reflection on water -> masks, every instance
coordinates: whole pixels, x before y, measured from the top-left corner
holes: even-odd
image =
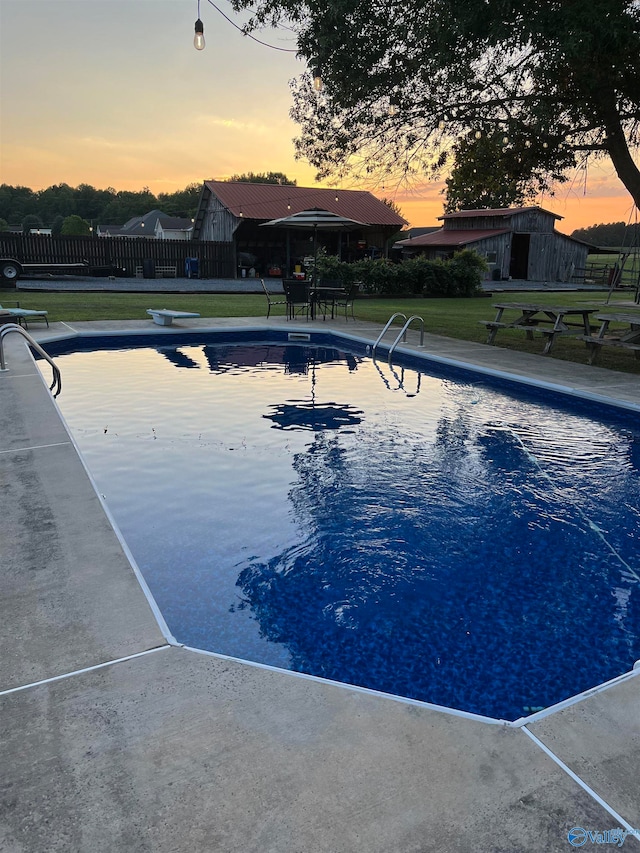
[[[515,719],[529,708],[546,706],[630,669],[640,652],[638,428],[630,417],[615,422],[605,413],[547,407],[539,395],[520,400],[468,374],[429,375],[394,366],[397,381],[381,381],[380,365],[341,349],[275,344],[184,344],[57,356],[66,378],[60,405],[175,637],[190,645],[493,716]]]

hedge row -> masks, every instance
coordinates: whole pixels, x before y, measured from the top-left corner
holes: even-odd
[[[482,292],[480,286],[487,268],[484,259],[471,250],[463,250],[447,260],[431,260],[416,258],[395,263],[385,259],[377,260],[364,260],[346,264],[333,256],[319,256],[318,269],[322,279],[340,280],[346,287],[355,282],[361,282],[364,293],[378,296],[411,297],[472,297]]]

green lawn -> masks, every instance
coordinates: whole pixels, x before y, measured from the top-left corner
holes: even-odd
[[[200,313],[202,317],[266,317],[266,305],[264,296],[257,294],[167,294],[91,292],[71,293],[0,290],[0,302],[10,307],[18,299],[22,308],[48,310],[50,321],[71,321],[110,319],[148,319],[146,308],[163,307]],[[382,326],[394,312],[399,311],[408,316],[415,314],[425,318],[425,331],[458,339],[480,342],[486,341],[486,331],[478,321],[495,317],[493,303],[497,301],[530,302],[561,305],[585,305],[603,310],[614,310],[616,302],[632,300],[632,294],[615,294],[609,306],[603,305],[608,292],[588,292],[555,293],[526,292],[465,299],[361,299],[355,305],[356,318],[378,323]],[[501,330],[496,339],[497,345],[503,348],[540,354],[544,344],[540,335],[531,343],[520,330]],[[603,349],[598,364],[603,367],[640,374],[640,362],[631,352]],[[579,363],[587,363],[587,351],[583,342],[568,338],[555,341],[551,357]],[[276,308],[272,313],[283,312],[283,308]],[[633,309],[623,308],[626,313]]]

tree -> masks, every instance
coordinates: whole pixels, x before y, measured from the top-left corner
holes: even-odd
[[[100,219],[103,224],[123,224],[132,217],[142,215],[158,207],[158,201],[153,193],[147,188],[140,191],[121,191],[115,192],[111,200],[103,210]]]
[[[37,211],[39,216],[49,225],[58,216],[66,217],[79,212],[76,208],[75,190],[67,184],[63,183],[58,185],[53,185],[43,190],[37,192]]]
[[[318,169],[318,176],[398,171],[404,175],[439,172],[449,164],[453,145],[470,133],[502,134],[507,150],[523,151],[528,141],[535,152],[528,166],[551,179],[558,168],[566,169],[592,156],[609,156],[622,183],[640,206],[640,171],[632,156],[640,138],[640,7],[638,0],[535,0],[464,0],[388,0],[384,3],[338,0],[319,3],[306,0],[233,0],[235,8],[253,8],[254,16],[248,27],[256,27],[286,16],[297,31],[299,53],[312,69],[293,84],[293,116],[302,129],[295,148]],[[311,80],[321,74],[324,90],[318,95]],[[501,169],[501,156],[493,168]]]
[[[296,186],[296,180],[290,180],[284,173],[271,171],[264,173],[256,173],[250,172],[239,175],[234,175],[228,180],[231,182],[263,183],[292,186]]]
[[[57,215],[54,219],[51,225],[52,236],[57,236],[61,235],[64,222],[64,217],[61,215]]]
[[[12,186],[4,184],[0,186],[0,216],[12,224],[21,223],[27,214],[37,214],[37,196],[35,192],[28,187],[18,186]]]
[[[168,215],[177,217],[190,218],[195,217],[198,206],[202,185],[198,183],[190,183],[185,189],[171,193],[160,193],[157,198],[158,200],[158,208]]]
[[[75,214],[64,218],[60,234],[67,236],[89,236],[91,232],[90,224],[79,216]]]
[[[400,206],[394,200],[389,198],[384,197],[379,200],[396,213],[399,217],[404,218]]]
[[[25,216],[22,222],[22,233],[27,235],[33,230],[41,228],[43,225],[43,223],[39,216],[33,214],[29,214]]]
[[[609,246],[613,247],[634,246],[638,245],[640,241],[640,225],[636,223],[628,225],[622,221],[605,224],[598,224],[575,230],[571,236],[589,243],[599,246]]]
[[[453,167],[446,181],[446,198],[445,213],[465,209],[502,208],[533,201],[541,192],[552,193],[552,182],[565,182],[564,171],[572,162],[558,149],[556,162],[546,161],[545,167],[539,168],[539,141],[527,140],[523,149],[517,149],[509,144],[509,140],[501,133],[484,134],[477,130],[458,140],[453,146]]]

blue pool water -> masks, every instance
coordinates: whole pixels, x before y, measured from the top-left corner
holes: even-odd
[[[177,640],[195,647],[498,718],[517,719],[629,670],[640,656],[640,432],[636,416],[490,381],[472,373],[414,362],[402,368],[372,362],[361,348],[323,338],[319,346],[289,344],[283,340],[245,340],[178,338],[76,343],[81,351],[62,354],[65,344],[49,346],[61,367],[64,385],[58,401],[101,491]]]

